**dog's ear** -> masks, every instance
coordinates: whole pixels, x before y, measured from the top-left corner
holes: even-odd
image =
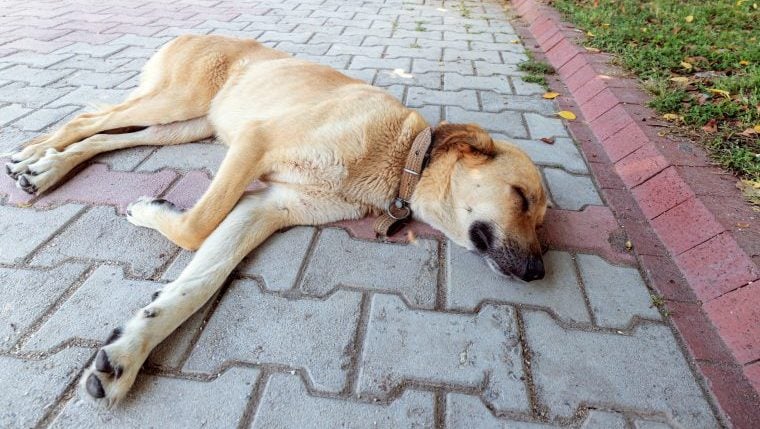
[[[470,156],[492,158],[496,155],[496,147],[493,140],[489,134],[479,126],[472,124],[451,124],[447,123],[440,125],[434,129],[433,136],[433,149],[432,156],[435,157],[451,151],[456,151],[459,158],[466,156]]]

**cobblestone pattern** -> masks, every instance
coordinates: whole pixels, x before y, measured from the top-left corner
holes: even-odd
[[[176,277],[192,257],[154,232],[134,227],[123,219],[124,206],[139,195],[163,196],[183,207],[191,206],[208,184],[226,150],[208,141],[186,146],[131,149],[98,157],[70,181],[44,197],[32,198],[17,191],[8,177],[0,177],[0,283],[5,293],[0,312],[0,426],[5,427],[189,427],[480,427],[551,428],[716,427],[712,408],[667,323],[650,303],[649,292],[630,256],[619,257],[601,240],[584,240],[580,229],[560,240],[561,226],[551,226],[549,236],[567,246],[546,253],[547,278],[528,285],[495,275],[481,259],[418,224],[418,239],[394,238],[390,244],[367,239],[368,222],[342,222],[325,228],[298,227],[277,234],[245,260],[218,294],[153,352],[128,399],[115,410],[96,409],[76,390],[76,380],[112,327],[148,301],[151,293]],[[336,0],[271,0],[236,2],[224,0],[142,1],[3,1],[0,22],[0,159],[23,142],[87,109],[88,102],[116,103],[137,85],[140,68],[157,47],[181,33],[249,36],[304,58],[328,64],[386,89],[432,121],[474,122],[525,149],[542,168],[552,199],[566,213],[595,217],[591,206],[603,205],[584,160],[540,86],[523,82],[516,65],[528,57],[497,1],[374,0],[359,3]]]

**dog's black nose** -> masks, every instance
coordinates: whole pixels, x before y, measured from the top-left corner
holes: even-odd
[[[541,255],[530,257],[527,263],[525,273],[522,278],[523,280],[528,281],[539,280],[545,277],[545,270],[543,261]]]

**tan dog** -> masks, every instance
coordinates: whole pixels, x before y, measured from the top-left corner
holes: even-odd
[[[413,139],[429,125],[417,112],[410,110],[383,90],[346,76],[333,69],[291,57],[253,41],[214,36],[182,36],[165,45],[146,63],[138,89],[123,103],[77,117],[50,135],[41,137],[16,154],[5,168],[23,190],[32,193],[46,192],[77,165],[99,153],[139,145],[166,145],[184,143],[216,136],[230,148],[208,190],[192,209],[182,212],[164,200],[143,198],[129,206],[128,220],[134,224],[155,229],[182,248],[199,250],[183,273],[121,329],[116,329],[83,377],[87,392],[111,405],[125,396],[149,352],[206,302],[240,261],[276,230],[293,225],[316,225],[383,212],[398,192],[400,176]],[[504,142],[496,142],[479,126],[445,124],[434,129],[432,156],[409,202],[415,218],[442,230],[453,242],[482,254],[496,271],[529,280],[543,277],[544,271],[536,229],[543,221],[547,203],[538,170],[522,151]],[[243,195],[247,186],[257,178],[268,185],[265,190]]]

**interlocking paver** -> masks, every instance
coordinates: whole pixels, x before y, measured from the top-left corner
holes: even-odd
[[[651,302],[649,293],[639,272],[635,268],[615,266],[594,255],[578,255],[577,260],[581,276],[583,280],[590,303],[591,308],[599,325],[608,327],[623,328],[629,325],[634,317],[660,320],[660,315]]]
[[[0,263],[7,263],[11,264],[19,262],[42,244],[48,241],[55,232],[66,224],[82,210],[83,206],[70,204],[55,209],[35,211],[7,206],[0,206]],[[6,177],[0,179],[10,180]]]
[[[63,88],[41,87],[26,85],[20,82],[14,82],[4,86],[0,92],[0,101],[11,103],[16,103],[20,101],[23,106],[34,108],[38,108],[43,107],[71,92],[72,88]]]
[[[524,150],[536,164],[562,168],[572,173],[581,174],[588,174],[588,169],[585,162],[576,145],[571,139],[561,138],[555,138],[553,145],[540,140],[533,140],[511,139],[507,136],[503,136],[504,140],[514,144]],[[502,136],[493,136],[500,139]]]
[[[185,370],[205,372],[217,371],[223,363],[239,361],[258,364],[273,363],[304,369],[316,390],[339,393],[347,383],[348,368],[350,364],[352,344],[357,327],[361,294],[341,289],[323,300],[301,299],[293,300],[272,294],[262,292],[255,281],[236,281],[229,288],[203,332],[185,366]]]
[[[95,207],[90,209],[58,235],[36,254],[32,261],[33,264],[55,264],[70,258],[117,262],[127,264],[132,272],[141,277],[149,277],[162,267],[177,248],[155,230],[137,227],[131,224],[123,217],[117,216],[113,207]],[[26,227],[25,232],[30,231]]]
[[[45,108],[33,111],[32,113],[15,122],[14,126],[24,130],[35,131],[41,131],[49,127],[75,112],[81,110],[75,106],[65,106],[58,108]]]
[[[30,337],[24,346],[24,350],[48,350],[70,339],[87,339],[96,341],[105,339],[111,331],[137,311],[141,307],[150,302],[151,294],[163,285],[154,282],[125,279],[122,268],[104,265],[96,269],[86,280],[38,330]]]
[[[55,101],[46,107],[58,107],[68,105],[88,106],[95,104],[116,104],[122,102],[127,95],[127,91],[123,90],[97,88],[93,86],[82,86],[70,91],[65,91],[67,94],[62,97],[56,97]]]
[[[492,113],[468,111],[456,106],[446,106],[446,121],[458,123],[477,123],[487,130],[508,135],[513,138],[527,138],[527,131],[522,121],[522,117],[518,112],[510,111],[506,111],[499,113]]]
[[[547,185],[550,191],[552,199],[558,208],[573,210],[579,210],[587,205],[603,205],[600,197],[590,177],[588,176],[578,176],[570,174],[562,170],[554,168],[545,168],[543,169]]]
[[[341,400],[323,397],[310,396],[299,377],[294,375],[275,374],[268,381],[256,416],[250,428],[297,428],[352,427],[365,425],[375,428],[433,428],[433,397],[431,393],[408,390],[388,405]],[[300,405],[292,408],[292,404]]]
[[[0,79],[26,82],[31,85],[36,86],[44,86],[50,84],[59,80],[63,77],[72,73],[72,70],[54,70],[34,68],[23,65],[16,65],[12,67],[3,69],[0,73]]]
[[[77,348],[68,348],[44,359],[38,360],[25,360],[8,356],[0,356],[0,389],[3,393],[0,397],[0,426],[8,428],[25,428],[34,427],[37,423],[55,404],[60,396],[77,375],[91,351]]]
[[[487,77],[481,76],[464,76],[454,73],[446,73],[444,76],[444,89],[448,91],[456,91],[462,89],[473,89],[488,90],[505,94],[511,94],[512,92],[508,79],[504,76],[491,76]]]
[[[460,106],[469,110],[478,110],[478,101],[476,92],[472,90],[450,91],[444,91],[434,90],[418,87],[410,87],[407,94],[406,104],[411,107],[421,107],[425,105],[435,104],[444,105],[453,105]]]
[[[17,104],[11,104],[1,107],[0,108],[0,125],[6,125],[12,122],[30,112],[33,109],[26,108]]]
[[[543,280],[527,283],[505,277],[492,271],[481,257],[450,242],[448,249],[448,273],[447,308],[470,311],[474,310],[484,301],[519,303],[550,308],[560,319],[572,322],[590,323],[590,319],[576,275],[572,256],[567,252],[549,251],[544,256],[546,275]]]
[[[446,429],[466,429],[470,428],[487,429],[499,429],[503,428],[514,429],[557,429],[568,426],[560,424],[545,423],[515,420],[506,418],[499,418],[493,415],[479,398],[473,396],[456,393],[448,393],[446,397]],[[620,414],[595,410],[591,410],[581,424],[580,429],[627,429],[625,417]]]
[[[406,382],[474,388],[481,391],[481,399],[499,411],[525,411],[529,408],[522,364],[522,351],[518,340],[517,325],[512,307],[501,305],[485,305],[475,314],[450,314],[420,310],[411,310],[398,296],[378,294],[373,296],[365,341],[360,363],[358,391],[362,396],[384,399]]]
[[[524,319],[526,340],[532,352],[533,379],[539,399],[547,405],[551,416],[571,416],[580,404],[588,406],[610,404],[647,413],[658,413],[682,427],[699,428],[715,428],[717,423],[669,328],[665,326],[650,324],[639,326],[629,335],[600,332],[588,332],[562,329],[546,312],[524,311]]]
[[[161,147],[136,169],[139,171],[158,171],[162,169],[167,168],[184,171],[204,169],[215,175],[219,166],[227,151],[227,146],[216,143],[191,143],[190,144],[166,146]]]
[[[87,267],[82,264],[62,264],[64,265],[48,269],[22,269],[0,268],[0,282],[3,288],[3,302],[0,306],[0,349],[9,349],[33,323],[84,273]]]
[[[432,308],[435,303],[438,268],[438,241],[419,239],[415,245],[397,244],[381,244],[353,239],[345,231],[338,229],[324,229],[321,233],[310,262],[304,274],[300,288],[307,293],[323,297],[339,286],[398,293],[414,307]],[[347,264],[335,264],[336,258],[343,260]]]
[[[235,427],[240,419],[259,375],[259,371],[251,368],[231,368],[209,382],[166,377],[150,376],[138,377],[137,382],[126,399],[117,407],[110,409],[99,408],[88,398],[77,397],[70,401],[51,425],[52,428],[100,428],[155,427],[159,426],[177,428],[214,427]]]

